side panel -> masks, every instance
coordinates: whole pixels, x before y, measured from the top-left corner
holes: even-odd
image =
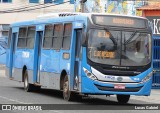
[[[60,75],[58,74],[45,72],[41,72],[40,80],[41,86],[42,84],[44,88],[45,87],[53,89],[58,89],[56,90],[60,89],[60,84],[59,86],[60,82]]]
[[[13,76],[14,80],[21,81],[22,81],[22,69],[14,68],[13,69]],[[33,70],[28,70],[28,79],[30,83],[33,83]]]
[[[52,50],[46,50],[42,49],[41,53],[41,57],[40,70],[41,71],[40,74],[40,83],[43,87],[44,86],[48,87],[47,85],[48,84],[52,84],[54,86],[52,86],[49,85],[49,87],[53,87],[55,86],[53,84],[58,84],[58,85],[58,86],[55,87],[58,87],[59,86],[59,82],[58,80],[55,80],[55,78],[60,78],[60,72],[61,73],[59,68],[61,67],[59,67],[60,63],[60,51]],[[48,83],[47,82],[49,78],[52,78],[53,81],[49,81],[53,83]],[[58,76],[59,76],[59,77],[55,77]]]
[[[15,58],[14,69],[18,70],[18,75],[16,71],[14,71],[13,75],[16,79],[14,80],[22,81],[22,70],[24,66],[26,66],[28,71],[28,72],[33,70],[34,54],[33,56],[34,52],[32,49],[17,49],[15,53]],[[33,83],[33,73],[28,73],[29,78],[29,82],[32,83]],[[32,79],[32,80],[30,79],[31,77]]]
[[[22,69],[14,68],[13,69],[13,76],[14,80],[21,81],[22,81]]]

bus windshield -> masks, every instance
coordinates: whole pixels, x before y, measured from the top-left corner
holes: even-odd
[[[126,66],[143,66],[149,64],[151,61],[151,36],[149,33],[137,31],[131,31],[111,30],[105,30],[95,29],[91,29],[89,30],[88,41],[88,47],[87,51],[88,57],[92,62],[96,63],[109,65]]]

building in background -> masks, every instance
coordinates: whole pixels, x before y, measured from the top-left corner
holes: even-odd
[[[92,12],[101,13],[110,13],[119,14],[132,15],[136,15],[136,8],[139,7],[146,5],[147,1],[148,0],[128,0],[130,1],[124,0],[87,0],[85,3],[84,8],[84,12],[88,13]],[[76,12],[80,12],[81,11],[81,7],[80,2],[79,0],[76,0],[75,6],[75,10]]]
[[[60,12],[74,12],[74,0],[0,0],[0,64],[5,64],[5,51],[7,43],[7,39],[9,28],[9,24],[20,21],[29,20],[35,19],[37,16],[42,15],[47,13]]]
[[[142,16],[147,18],[148,19],[152,29],[153,39],[154,43],[153,44],[153,67],[154,71],[153,82],[153,88],[159,88],[160,90],[160,3],[151,3],[147,5],[137,9],[137,10],[142,12]]]

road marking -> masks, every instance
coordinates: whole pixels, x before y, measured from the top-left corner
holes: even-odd
[[[0,98],[2,98],[10,101],[15,102],[22,104],[34,104],[32,103],[26,103],[16,100],[7,98],[7,97],[0,96]],[[62,113],[62,112],[55,110],[51,110],[52,112],[53,113],[53,112],[56,113]]]
[[[52,111],[55,113],[63,113],[55,110]]]
[[[16,102],[22,104],[34,104],[32,103],[27,103],[16,100],[7,98],[7,97],[0,96],[0,98],[1,98],[11,101]]]

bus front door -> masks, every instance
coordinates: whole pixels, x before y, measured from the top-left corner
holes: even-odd
[[[80,30],[76,30],[76,41],[75,45],[76,43],[75,48],[75,56],[74,71],[74,88],[73,86],[74,90],[79,90],[80,88],[79,84],[79,80],[80,76],[78,75],[81,75],[80,66],[81,68],[81,47],[82,33],[82,29],[78,29]]]

